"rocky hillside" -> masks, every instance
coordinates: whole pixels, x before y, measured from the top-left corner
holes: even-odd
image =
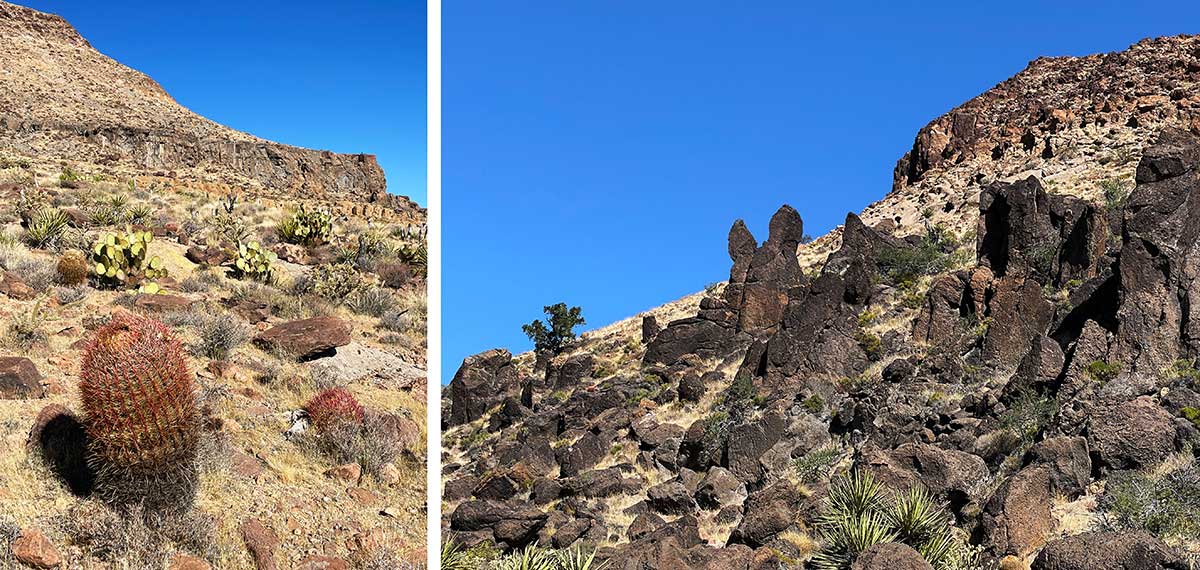
[[[424,213],[402,199],[383,198],[383,174],[370,157],[337,155],[276,145],[211,123],[179,107],[151,80],[100,55],[60,18],[0,2],[0,301],[0,569],[138,569],[417,568],[424,562],[426,507],[426,315]]]
[[[562,355],[513,355],[498,349],[466,359],[445,393],[444,530],[479,562],[518,548],[596,547],[611,568],[1024,569],[1185,569],[1200,561],[1200,471],[1193,451],[1200,440],[1200,333],[1193,330],[1200,229],[1193,220],[1200,200],[1200,37],[1145,40],[1123,52],[1079,58],[1038,59],[1025,71],[925,126],[897,167],[893,191],[832,233],[804,246],[801,214],[786,205],[772,217],[767,241],[759,242],[740,220],[729,230],[730,280],[702,294],[586,335]]]
[[[156,81],[99,53],[61,17],[0,1],[0,35],[5,38],[0,54],[0,153],[23,157],[36,163],[71,162],[76,169],[151,175],[166,179],[209,182],[280,198],[304,196],[374,207],[406,217],[424,217],[420,207],[406,198],[387,194],[385,175],[372,155],[344,155],[277,144],[222,126],[181,107]]]

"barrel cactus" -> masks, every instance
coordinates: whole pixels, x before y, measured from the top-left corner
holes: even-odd
[[[344,388],[338,387],[325,390],[312,398],[304,407],[314,428],[321,432],[328,432],[337,428],[347,426],[361,425],[365,418],[365,410],[350,392]]]
[[[164,325],[151,319],[125,314],[116,317],[96,333],[83,353],[79,387],[88,440],[88,463],[96,475],[96,492],[101,499],[118,508],[142,507],[146,513],[180,512],[189,509],[194,501],[197,481],[196,457],[201,426],[192,377],[187,368],[180,343]]]
[[[79,251],[72,250],[63,254],[59,259],[57,265],[57,278],[59,282],[65,285],[80,285],[86,282],[89,271],[89,263],[84,254]]]
[[[123,288],[142,284],[147,279],[151,280],[166,276],[167,272],[161,259],[156,256],[152,257],[148,256],[148,249],[154,235],[148,231],[136,231],[128,228],[125,233],[108,233],[101,237],[92,248],[92,269],[101,285],[113,288]],[[158,290],[154,285],[148,293]]]
[[[332,231],[332,217],[329,213],[318,210],[309,211],[302,205],[292,215],[281,221],[277,229],[281,238],[288,243],[310,246],[323,244],[327,242]]]
[[[249,279],[267,282],[271,281],[273,270],[272,265],[277,257],[275,253],[265,249],[257,242],[251,242],[247,244],[239,244],[237,255],[234,264],[234,272],[236,277],[240,279]]]

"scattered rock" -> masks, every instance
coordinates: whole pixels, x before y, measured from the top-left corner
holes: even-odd
[[[35,399],[45,397],[45,392],[41,384],[43,378],[32,361],[24,357],[0,357],[0,399]]]
[[[18,537],[13,540],[10,545],[11,554],[19,562],[33,568],[44,569],[59,568],[63,558],[43,532],[33,529],[23,529]]]
[[[286,322],[272,327],[256,336],[254,341],[266,351],[280,351],[294,356],[302,360],[310,360],[325,356],[332,356],[337,348],[349,344],[351,339],[351,328],[346,322],[336,317],[324,316]]]
[[[242,523],[241,528],[243,539],[251,555],[258,570],[279,570],[276,555],[281,543],[275,532],[258,519],[251,518]]]

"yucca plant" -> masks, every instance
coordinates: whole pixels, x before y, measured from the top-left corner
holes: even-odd
[[[32,215],[28,226],[25,232],[25,240],[30,246],[40,248],[52,247],[56,244],[69,223],[69,217],[58,209],[47,207],[43,207],[36,210]]]
[[[924,488],[916,486],[894,496],[868,472],[857,470],[831,481],[829,492],[817,523],[823,546],[812,558],[812,567],[818,570],[847,570],[863,551],[875,545],[890,542],[900,542],[915,548],[936,570],[958,570],[969,567],[974,558],[970,548],[951,525],[949,516]]]
[[[154,210],[147,204],[142,203],[130,207],[125,213],[126,221],[131,224],[138,225],[148,225]]]
[[[452,539],[445,541],[442,547],[439,566],[441,570],[476,570],[468,552],[461,547],[463,546]]]
[[[557,560],[552,551],[533,545],[529,545],[523,549],[512,553],[501,558],[494,563],[494,570],[558,570]]]
[[[396,252],[399,260],[412,267],[414,273],[423,276],[427,275],[428,259],[427,248],[425,244],[421,244],[417,246],[403,246]]]
[[[585,549],[579,546],[557,552],[557,559],[559,570],[603,570],[607,565],[607,561],[599,563],[595,563],[596,549]]]
[[[192,374],[188,371],[180,343],[166,326],[156,321],[123,313],[98,330],[85,349],[81,363],[79,388],[88,439],[88,464],[96,474],[96,492],[101,499],[119,509],[140,509],[147,514],[187,511],[194,501],[197,479],[196,459],[200,432],[200,418],[196,404]]]

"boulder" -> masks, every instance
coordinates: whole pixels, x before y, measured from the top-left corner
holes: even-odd
[[[668,515],[678,515],[691,513],[697,510],[697,505],[688,489],[681,483],[677,481],[672,481],[653,486],[647,491],[648,503],[655,511]]]
[[[41,384],[43,378],[32,361],[24,357],[0,357],[0,399],[35,399],[45,397],[45,391]]]
[[[850,570],[932,570],[932,566],[918,552],[908,545],[900,543],[885,543],[871,546],[862,552],[850,566]]]
[[[578,354],[557,356],[549,361],[546,372],[545,384],[556,389],[565,389],[577,386],[582,380],[591,376],[595,367],[595,359],[591,353],[584,352]]]
[[[899,446],[893,450],[883,450],[873,447],[863,451],[863,465],[887,486],[897,490],[904,490],[916,484],[921,484],[936,496],[946,497],[953,507],[959,507],[973,501],[982,502],[980,494],[983,490],[990,473],[986,464],[980,457],[966,452],[944,449],[928,444],[907,443]]]
[[[241,528],[242,537],[258,570],[278,570],[277,553],[281,543],[275,532],[258,519],[251,518],[242,523]]]
[[[1116,470],[1147,468],[1156,466],[1176,450],[1176,430],[1173,418],[1152,397],[1144,396],[1116,406],[1096,407],[1089,416],[1087,440],[1093,455],[1103,466]]]
[[[1190,567],[1179,555],[1161,541],[1144,531],[1126,532],[1094,531],[1052,541],[1036,556],[1030,570],[1186,570]]]
[[[37,292],[35,291],[25,283],[15,274],[9,271],[0,272],[0,294],[3,294],[13,299],[22,301],[31,300],[37,296]]]
[[[62,564],[63,558],[43,532],[33,529],[23,529],[17,537],[13,539],[9,546],[12,556],[19,562],[31,568],[44,569],[58,568]]]
[[[296,357],[302,360],[310,360],[324,356],[331,356],[336,353],[336,349],[351,343],[351,329],[349,324],[339,318],[330,316],[323,316],[291,321],[276,325],[256,336],[253,341],[265,350],[282,352]]]
[[[745,544],[752,547],[765,546],[778,534],[791,526],[796,519],[796,513],[803,498],[793,483],[785,479],[778,481],[749,495],[744,504],[742,521],[734,530],[729,540],[730,544]]]
[[[519,375],[512,361],[512,353],[503,349],[494,349],[468,357],[465,359],[447,388],[450,397],[451,409],[447,419],[448,427],[471,422],[483,416],[488,410],[507,396],[519,393],[521,388]]]

